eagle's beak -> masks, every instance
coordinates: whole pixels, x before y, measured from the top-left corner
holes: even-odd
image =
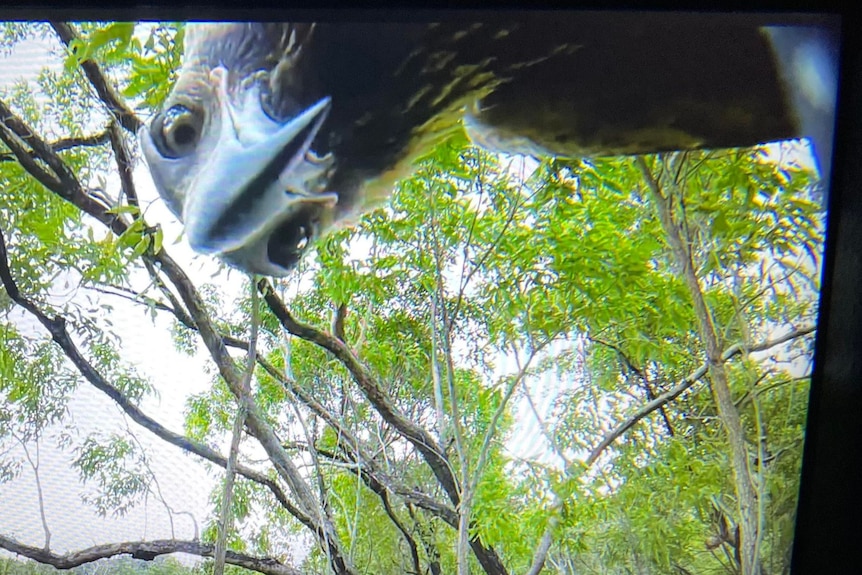
[[[258,87],[249,87],[238,102],[228,98],[226,70],[217,69],[212,72],[214,100],[194,151],[181,157],[168,157],[160,152],[148,130],[144,128],[141,139],[145,156],[160,192],[183,221],[188,241],[196,252],[218,255],[230,263],[251,272],[281,275],[292,265],[313,237],[318,220],[335,206],[338,195],[324,190],[332,160],[318,158],[310,148],[330,109],[330,98],[324,98],[296,114],[285,123],[277,122],[266,115],[261,106]],[[286,238],[284,229],[303,231]],[[295,224],[290,220],[304,220]]]
[[[274,124],[260,109],[260,100],[255,89],[251,89],[242,108],[233,108],[226,94],[226,74],[221,74],[222,81],[217,84],[218,109],[211,126],[218,131],[217,140],[209,146],[210,156],[190,187],[183,209],[183,216],[187,235],[192,248],[201,253],[222,253],[236,250],[249,243],[257,236],[268,234],[299,205],[309,201],[335,203],[335,194],[321,194],[307,188],[317,185],[313,180],[319,176],[317,164],[309,161],[309,147],[326,117],[330,106],[330,99],[326,97],[300,113],[283,125]]]

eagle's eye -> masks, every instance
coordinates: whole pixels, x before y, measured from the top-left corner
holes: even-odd
[[[181,104],[175,104],[157,116],[153,123],[151,132],[155,144],[161,154],[166,157],[173,158],[183,157],[193,152],[200,138],[203,125],[203,114],[198,110],[191,109]]]
[[[313,210],[302,210],[279,226],[269,238],[267,252],[270,260],[286,269],[293,267],[300,259],[307,248],[315,238],[318,225],[317,217]]]

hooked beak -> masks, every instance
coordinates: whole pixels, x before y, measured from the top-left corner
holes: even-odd
[[[249,87],[239,103],[231,102],[227,93],[227,71],[219,67],[212,74],[216,103],[212,108],[211,116],[192,158],[169,158],[157,153],[150,133],[144,128],[142,135],[143,149],[160,193],[183,222],[188,241],[195,252],[217,255],[232,265],[253,273],[284,275],[296,262],[321,225],[325,226],[338,200],[338,194],[324,191],[333,164],[332,157],[318,158],[309,147],[322,127],[331,106],[330,97],[323,98],[283,123],[271,119],[261,108],[259,88]]]
[[[312,189],[323,165],[316,164],[309,152],[309,146],[325,120],[330,106],[329,98],[322,99],[270,133],[260,123],[260,118],[248,112],[235,114],[229,105],[223,89],[219,93],[218,121],[219,131],[217,140],[210,150],[211,156],[192,183],[183,208],[183,216],[190,245],[199,253],[221,253],[236,250],[252,241],[255,237],[269,233],[283,220],[289,216],[293,208],[309,201],[333,204],[338,200],[336,194],[322,194]],[[259,106],[259,100],[246,106]],[[244,120],[253,124],[242,126]]]

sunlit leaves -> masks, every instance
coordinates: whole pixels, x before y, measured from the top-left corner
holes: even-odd
[[[474,532],[482,535],[489,544],[501,549],[505,553],[508,564],[512,564],[514,569],[521,572],[528,567],[523,562],[531,553],[533,543],[539,538],[543,525],[540,523],[531,525],[526,516],[537,510],[531,508],[536,502],[522,499],[517,492],[518,484],[511,480],[510,473],[505,467],[501,457],[486,468],[478,488],[474,505]]]
[[[152,109],[158,108],[170,92],[176,72],[179,68],[182,51],[184,32],[184,24],[160,24],[151,27],[142,43],[139,38],[133,38],[130,42],[131,72],[128,78],[128,82],[121,92],[128,98],[140,98],[144,105]]]
[[[210,437],[213,432],[225,432],[231,429],[235,416],[230,395],[224,384],[220,383],[204,393],[191,396],[187,401],[186,407],[185,433],[195,439],[203,441]]]
[[[137,505],[149,491],[149,478],[146,472],[145,461],[138,445],[129,439],[119,435],[105,437],[89,436],[76,451],[76,458],[73,463],[84,480],[94,480],[100,489],[95,493],[84,494],[84,500],[95,507],[99,515],[124,515]]]
[[[125,55],[135,29],[135,24],[130,22],[113,22],[105,25],[91,29],[86,36],[73,40],[69,46],[69,55],[65,63],[66,70],[70,70],[81,63],[94,58],[98,53],[105,61],[116,62]]]

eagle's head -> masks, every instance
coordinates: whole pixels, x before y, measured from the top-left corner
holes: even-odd
[[[340,197],[327,188],[334,165],[331,155],[319,156],[311,146],[326,121],[331,101],[325,94],[308,101],[300,86],[294,93],[283,93],[290,82],[285,80],[300,63],[303,41],[307,41],[313,27],[285,28],[286,35],[259,34],[251,24],[189,24],[182,67],[175,87],[163,108],[140,133],[141,146],[155,184],[171,211],[183,221],[190,246],[197,252],[219,255],[225,262],[250,272],[276,276],[286,274],[317,234],[332,223]]]

